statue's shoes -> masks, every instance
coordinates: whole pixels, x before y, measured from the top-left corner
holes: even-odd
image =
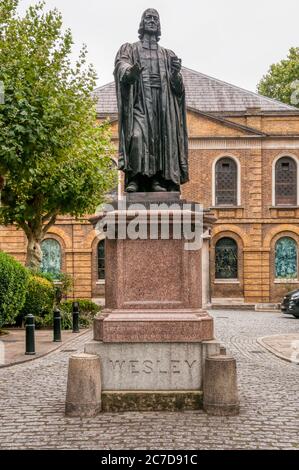
[[[165,192],[168,190],[157,181],[154,181],[151,186],[151,190],[154,192]]]
[[[138,190],[138,185],[135,181],[131,181],[126,188],[126,192],[137,192]]]
[[[171,192],[180,192],[180,187],[179,185],[174,183],[170,183],[168,186],[168,191]]]

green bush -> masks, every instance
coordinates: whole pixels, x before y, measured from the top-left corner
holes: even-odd
[[[94,316],[101,310],[101,307],[89,300],[81,299],[77,299],[75,300],[79,305],[79,323],[81,328],[87,328],[91,326],[93,321]],[[62,329],[72,329],[72,305],[74,300],[66,300],[61,303],[59,308],[61,309],[61,319]],[[52,326],[53,322],[53,316],[49,321],[48,326]]]
[[[86,299],[68,299],[70,300],[63,301],[60,306],[62,310],[68,312],[72,312],[72,306],[74,301],[78,302],[80,314],[90,314],[94,315],[100,311],[101,307],[90,300]]]
[[[14,324],[17,316],[21,310],[24,304],[29,277],[29,272],[25,267],[11,256],[3,252],[0,252],[0,328],[5,324]]]
[[[72,320],[72,314],[71,312],[61,311],[61,329],[64,330],[68,330],[72,329],[73,325]],[[51,312],[46,315],[43,320],[43,326],[46,327],[52,328],[53,326],[53,312]],[[79,325],[82,326],[84,325]]]
[[[89,300],[81,299],[77,299],[76,301],[79,305],[79,323],[81,328],[87,328],[91,326],[93,321],[94,316],[101,310],[101,307]],[[68,300],[61,303],[59,307],[61,312],[61,328],[64,330],[68,330],[72,329],[73,324],[72,319],[72,305],[74,300]],[[53,327],[53,311],[51,310],[43,316],[36,316],[35,319],[36,326],[37,328],[41,326],[50,328]]]
[[[59,304],[61,303],[62,299],[66,299],[69,292],[72,290],[73,286],[73,279],[71,275],[64,273],[59,273],[58,277],[57,275],[56,277],[55,290],[56,303]]]
[[[72,289],[73,285],[73,279],[71,275],[66,273],[55,273],[57,274],[39,272],[38,275],[49,281],[53,282],[55,290],[55,301],[58,306],[62,300],[62,299],[66,299],[68,294]]]
[[[55,290],[55,301],[58,306],[64,297],[65,300],[67,296],[67,295],[71,290],[73,286],[73,280],[72,276],[66,273],[58,273],[54,274],[49,272],[38,272],[37,275],[50,281],[53,283]]]
[[[52,313],[54,305],[55,295],[55,290],[52,282],[46,279],[36,275],[31,275],[29,280],[26,297],[24,305],[22,309],[22,313],[23,317],[28,314],[33,314],[35,317],[35,323],[37,327],[43,326],[43,318],[48,314]]]

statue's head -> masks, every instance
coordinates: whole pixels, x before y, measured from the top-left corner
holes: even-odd
[[[144,35],[145,32],[156,36],[157,40],[157,42],[160,38],[161,34],[160,19],[157,10],[150,8],[146,10],[145,10],[142,16],[138,32],[140,40],[141,39],[142,39]]]

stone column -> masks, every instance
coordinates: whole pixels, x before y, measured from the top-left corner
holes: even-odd
[[[207,357],[205,361],[205,366],[203,382],[203,409],[209,414],[217,416],[231,416],[239,414],[239,403],[237,385],[236,360],[232,357],[220,354],[213,356]]]
[[[203,233],[202,238],[203,242],[202,247],[202,300],[202,308],[206,308],[210,303],[210,238],[211,240],[210,230],[208,229]]]
[[[101,411],[101,383],[100,360],[99,356],[85,353],[81,353],[71,356],[69,362],[67,387],[65,411],[67,416],[93,417]]]

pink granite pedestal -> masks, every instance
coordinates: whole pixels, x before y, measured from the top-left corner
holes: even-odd
[[[213,339],[213,320],[206,312],[186,309],[185,310],[157,311],[153,310],[132,312],[133,311],[116,310],[109,313],[105,309],[104,314],[95,319],[94,324],[94,340],[101,341],[107,343],[114,342],[123,343],[132,342],[136,343],[149,342],[197,342]]]
[[[202,376],[202,344],[211,342],[213,351],[218,350],[214,340],[213,319],[202,309],[201,248],[186,250],[186,238],[176,239],[178,232],[175,226],[178,222],[178,214],[186,209],[178,193],[131,194],[125,210],[113,210],[108,216],[117,222],[126,218],[123,226],[116,231],[114,240],[106,238],[105,245],[106,274],[105,279],[105,310],[94,320],[94,341],[86,345],[85,351],[99,354],[103,361],[102,368],[103,407],[105,411],[105,395],[107,404],[106,409],[112,410],[115,402],[115,410],[135,409],[139,402],[138,409],[161,409],[159,394],[163,394],[164,409],[169,409],[165,396],[169,393],[171,404],[176,403],[175,392],[180,395],[180,406],[187,409],[197,408],[200,401]],[[146,230],[149,237],[153,213],[150,203],[164,202],[164,209],[155,209],[157,224],[156,239],[130,239],[124,232],[137,215],[128,204],[146,202],[146,207],[138,211],[139,222]],[[205,230],[211,226],[215,219],[209,212],[204,213],[202,224],[198,224],[195,212],[191,212],[191,221],[198,230]],[[162,228],[169,218],[169,239],[163,239]],[[126,368],[126,374],[132,374],[132,382],[128,381],[123,372]],[[101,217],[94,217],[91,222],[96,226]],[[135,405],[132,407],[132,392],[136,395]],[[157,388],[147,390],[146,383],[152,388],[157,382]],[[165,356],[167,361],[162,366]],[[126,393],[131,397],[127,400]],[[144,361],[139,364],[140,358]]]

